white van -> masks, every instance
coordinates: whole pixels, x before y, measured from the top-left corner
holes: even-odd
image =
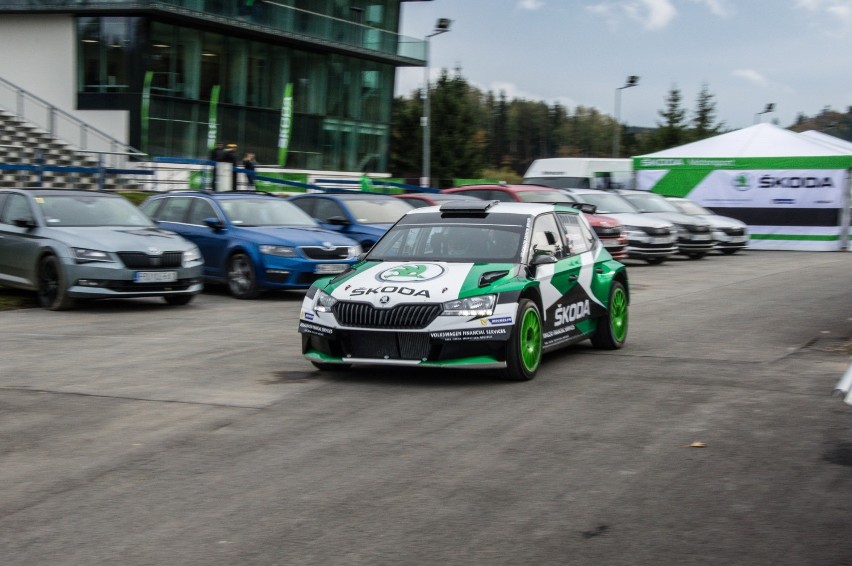
[[[586,189],[623,189],[632,188],[633,184],[632,160],[628,158],[546,158],[535,160],[525,173],[522,183],[543,185],[561,189],[581,188]]]

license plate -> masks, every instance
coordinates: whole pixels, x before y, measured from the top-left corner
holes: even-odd
[[[652,238],[651,241],[652,244],[667,244],[672,243],[673,240],[671,238],[663,237],[658,237],[656,238]]]
[[[315,269],[315,273],[320,274],[336,274],[341,273],[346,270],[348,264],[318,264]]]
[[[735,236],[731,237],[731,242],[735,243],[739,243],[747,241],[747,237],[743,236]]]
[[[148,283],[171,282],[177,281],[177,271],[160,271],[156,272],[136,272],[133,280],[137,283]]]
[[[693,240],[697,240],[702,241],[711,240],[711,235],[705,234],[698,234],[693,237]]]

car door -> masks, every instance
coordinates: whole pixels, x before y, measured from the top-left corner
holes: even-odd
[[[0,214],[0,277],[7,281],[18,284],[35,284],[35,264],[39,249],[41,239],[37,234],[38,228],[15,225],[16,221],[27,221],[31,223],[35,223],[35,217],[28,198],[24,195],[17,193],[9,193]]]
[[[533,226],[527,260],[528,264],[541,262],[541,256],[552,258],[555,262],[536,265],[534,276],[539,283],[543,306],[543,344],[546,349],[581,336],[589,325],[582,323],[590,318],[591,312],[589,281],[581,281],[584,263],[591,260],[588,246],[571,246],[554,213],[546,213],[537,217]],[[577,215],[571,215],[574,221],[578,221]]]
[[[203,198],[193,198],[187,215],[185,228],[187,238],[198,246],[205,263],[204,272],[205,276],[219,277],[223,276],[224,272],[230,238],[227,233],[229,229],[222,214],[217,211],[213,203]],[[215,219],[221,223],[222,228],[214,229],[205,222],[211,218]]]

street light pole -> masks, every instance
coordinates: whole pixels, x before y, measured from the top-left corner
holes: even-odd
[[[761,112],[755,114],[755,124],[759,123],[761,121],[760,117],[762,114],[769,113],[774,111],[774,103],[767,103],[765,109]]]
[[[620,137],[621,133],[620,116],[621,90],[633,87],[638,86],[639,77],[633,75],[628,76],[624,86],[618,87],[615,91],[615,130],[613,138],[613,147],[612,154],[614,158],[618,158],[620,150]]]
[[[425,37],[425,67],[423,105],[423,115],[421,118],[421,124],[423,131],[422,175],[420,181],[421,187],[430,187],[430,103],[429,99],[430,95],[430,66],[429,62],[430,52],[430,39],[435,36],[450,31],[451,20],[446,18],[441,18],[437,20],[434,31]]]

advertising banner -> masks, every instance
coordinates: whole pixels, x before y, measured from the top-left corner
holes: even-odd
[[[284,167],[286,163],[291,129],[293,109],[293,87],[292,83],[288,83],[285,87],[282,103],[279,134],[278,149],[278,165]]]

